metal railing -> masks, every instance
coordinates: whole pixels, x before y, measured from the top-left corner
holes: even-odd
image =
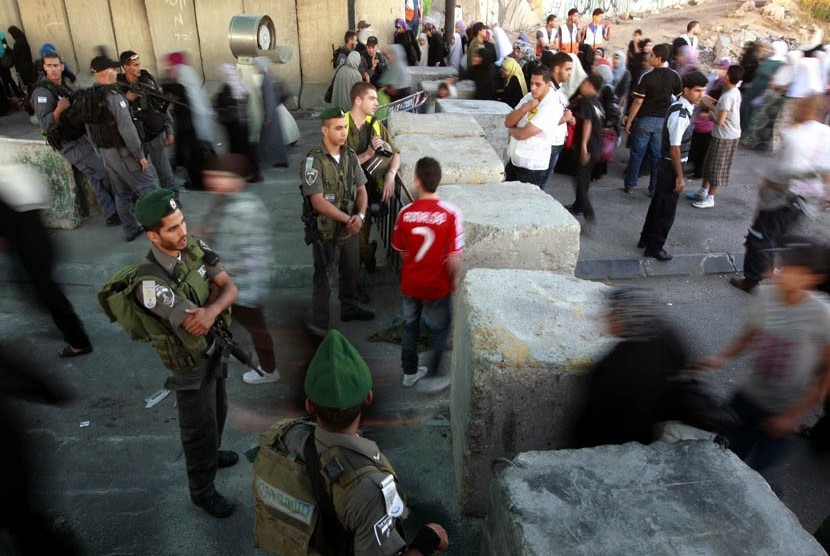
[[[378,232],[383,246],[386,251],[387,256],[390,266],[396,273],[400,271],[401,259],[397,252],[392,247],[392,237],[395,223],[398,215],[402,208],[413,202],[413,198],[406,186],[401,179],[399,175],[396,175],[395,182],[395,195],[385,207],[385,214],[373,219],[376,228]]]
[[[377,119],[385,123],[388,117],[389,112],[396,111],[403,111],[416,113],[420,113],[421,108],[427,103],[428,96],[425,92],[421,90],[398,100],[387,104],[378,106],[376,114],[380,114]]]

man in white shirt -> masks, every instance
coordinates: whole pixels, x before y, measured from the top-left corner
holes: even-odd
[[[698,21],[690,21],[687,26],[687,32],[679,37],[682,39],[689,45],[694,53],[698,53],[699,44],[699,40],[698,36],[700,28],[700,25]]]
[[[602,21],[604,16],[604,10],[597,8],[592,12],[592,22],[581,30],[581,38],[580,42],[588,45],[595,49],[602,47],[604,43],[610,40],[610,28],[607,22]]]
[[[550,67],[552,94],[556,105],[555,116],[559,118],[559,124],[551,135],[551,149],[549,165],[542,181],[541,189],[545,189],[547,183],[554,170],[568,134],[567,123],[575,119],[568,107],[569,99],[562,89],[562,84],[569,80],[574,66],[573,60],[569,54],[558,52],[550,57],[550,61],[543,61],[543,65]]]
[[[505,181],[518,181],[535,184],[543,189],[543,179],[549,166],[551,153],[552,135],[560,124],[561,115],[557,116],[558,112],[555,94],[550,85],[551,79],[549,70],[544,66],[539,66],[531,73],[530,92],[524,96],[515,109],[505,117],[505,124],[510,135],[509,152],[510,159],[505,169]]]

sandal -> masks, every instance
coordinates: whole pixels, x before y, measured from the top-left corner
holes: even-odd
[[[73,349],[71,345],[67,344],[61,348],[58,352],[58,356],[62,358],[69,358],[83,355],[91,353],[93,350],[92,344],[86,347],[79,350]]]

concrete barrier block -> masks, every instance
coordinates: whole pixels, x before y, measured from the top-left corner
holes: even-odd
[[[504,125],[504,117],[513,110],[505,103],[496,101],[478,100],[444,99],[437,99],[436,104],[436,111],[447,113],[458,113],[471,115],[479,122],[492,146],[502,161],[506,163],[509,138],[508,129]]]
[[[427,81],[440,81],[449,78],[457,78],[459,72],[453,67],[410,66],[407,69],[412,79],[412,92],[422,89],[422,82]]]
[[[500,182],[504,180],[504,166],[487,140],[482,137],[447,137],[427,135],[409,134],[396,136],[395,141],[396,147],[400,150],[401,164],[399,176],[414,195],[413,181],[415,164],[421,157],[428,156],[435,158],[442,166],[442,184],[471,183],[478,184]]]
[[[579,253],[580,226],[577,220],[557,201],[534,185],[517,182],[505,182],[485,185],[446,185],[441,187],[440,196],[461,209],[464,221],[466,246],[463,257],[463,268],[495,268],[545,270],[574,275]]]
[[[0,164],[23,164],[37,169],[46,179],[51,188],[52,200],[51,208],[43,211],[42,218],[44,225],[51,228],[73,229],[79,226],[85,217],[89,216],[89,209],[84,188],[76,181],[71,164],[62,156],[43,141],[36,140],[8,139],[2,138],[0,142]]]
[[[393,139],[400,135],[432,135],[438,137],[468,137],[472,136],[485,137],[484,131],[476,120],[471,116],[460,114],[418,114],[400,111],[394,111],[389,113],[387,124],[389,132]]]
[[[788,555],[816,556],[826,554],[813,537],[803,529],[793,514],[775,495],[761,476],[749,468],[732,453],[709,442],[695,441],[674,444],[658,443],[647,446],[637,443],[589,449],[523,453],[513,461],[521,467],[507,467],[492,483],[481,554],[491,556],[610,555],[663,554],[685,555],[746,554],[769,556]]]
[[[463,278],[455,306],[452,361],[451,422],[454,467],[458,495],[462,511],[479,516],[485,513],[493,459],[501,457],[513,458],[519,452],[563,448],[573,424],[575,408],[585,388],[585,372],[610,346],[610,339],[602,334],[601,323],[605,285],[545,271],[494,269],[471,269]]]
[[[457,94],[457,99],[474,99],[475,95],[475,82],[471,80],[462,80],[454,82]],[[438,87],[444,80],[430,80],[421,82],[421,88],[433,99],[437,98]]]

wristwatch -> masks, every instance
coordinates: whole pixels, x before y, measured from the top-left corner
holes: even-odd
[[[359,213],[356,215],[358,215],[361,220],[361,221],[365,221],[365,215],[363,213]]]

